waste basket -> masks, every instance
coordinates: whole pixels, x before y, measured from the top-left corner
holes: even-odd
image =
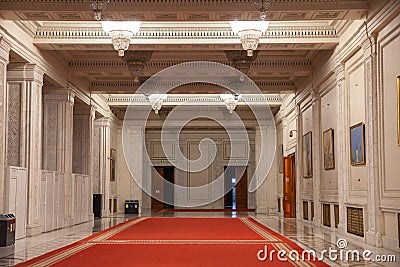
[[[16,219],[14,215],[12,214],[0,214],[0,246],[2,247],[9,246],[15,243],[15,233]]]
[[[138,214],[139,206],[139,201],[137,200],[126,200],[125,203],[125,214]]]

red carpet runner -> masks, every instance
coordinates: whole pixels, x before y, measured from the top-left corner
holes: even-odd
[[[300,257],[303,249],[284,237],[263,226],[251,218],[139,218],[121,224],[91,236],[73,244],[46,254],[23,263],[17,266],[115,266],[175,266],[283,266],[329,266],[322,262],[313,260],[294,261],[287,257],[285,261],[279,261],[276,253],[271,260],[260,261],[257,256],[258,252],[266,247],[268,252],[283,250],[288,253],[292,250],[299,252]],[[264,257],[264,252],[259,255]]]

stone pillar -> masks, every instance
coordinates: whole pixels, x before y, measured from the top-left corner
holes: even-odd
[[[303,208],[301,196],[302,191],[303,175],[302,169],[303,163],[302,148],[303,150],[302,134],[303,130],[302,121],[302,114],[301,110],[300,105],[296,105],[296,113],[297,117],[296,122],[296,126],[297,130],[296,135],[296,155],[295,159],[296,171],[296,219],[302,221],[303,218],[302,213],[302,206]]]
[[[379,110],[381,110],[379,104],[377,80],[376,75],[377,71],[376,38],[370,38],[373,40],[367,39],[362,43],[362,47],[364,54],[364,64],[366,92],[366,98],[367,102],[366,107],[365,138],[366,161],[368,184],[368,197],[366,215],[367,219],[366,230],[366,243],[378,247],[382,247],[382,235],[383,215],[380,209],[380,200],[379,196],[380,188],[379,183],[380,179],[379,175],[382,168],[382,163],[379,156],[379,148],[383,147],[382,141],[379,137],[379,132],[381,128],[379,124]]]
[[[142,125],[135,126],[131,125],[127,130],[125,138],[127,138],[128,147],[123,145],[124,153],[126,157],[126,161],[132,173],[134,179],[130,179],[130,195],[131,199],[139,200],[139,216],[142,212],[142,194],[143,174],[145,173],[144,168],[146,168],[145,164],[146,162],[144,158],[145,149],[145,145],[144,128]]]
[[[349,110],[347,92],[345,85],[345,77],[344,64],[340,64],[335,67],[336,80],[336,84],[338,96],[338,116],[337,127],[338,131],[335,137],[337,141],[337,152],[338,152],[336,156],[338,173],[338,191],[339,213],[339,217],[338,232],[343,235],[347,233],[346,226],[345,216],[346,210],[345,205],[347,190],[346,184],[346,180],[348,176],[350,159],[349,156],[347,140],[348,140],[349,130],[348,126],[349,124]]]
[[[109,159],[110,155],[111,141],[110,135],[112,122],[111,118],[104,117],[99,119],[95,120],[94,125],[94,129],[97,140],[95,140],[96,144],[98,147],[95,151],[95,171],[94,180],[96,191],[102,194],[102,207],[101,216],[108,216],[110,212],[109,211],[108,206],[110,191],[110,164]]]
[[[21,166],[28,168],[28,203],[27,226],[27,236],[32,236],[41,233],[40,220],[40,187],[39,189],[40,180],[42,141],[42,91],[44,71],[34,64],[13,64],[9,66],[6,79],[13,82],[20,81],[22,85],[21,90],[21,106],[22,136],[21,151],[22,159]]]
[[[43,105],[43,126],[46,130],[43,134],[43,169],[47,170],[56,171],[64,174],[64,190],[65,195],[64,208],[64,226],[69,226],[73,224],[73,211],[72,192],[73,188],[72,173],[72,166],[73,118],[74,94],[71,89],[57,88],[44,88]]]
[[[88,211],[89,215],[89,219],[94,218],[93,209],[93,162],[94,154],[93,150],[94,134],[94,126],[95,110],[96,110],[93,106],[83,105],[85,104],[74,105],[73,116],[73,151],[72,149],[73,158],[72,167],[73,173],[89,175],[89,196],[88,194],[89,204]]]
[[[314,217],[313,222],[315,226],[320,226],[321,222],[321,214],[320,191],[321,167],[323,163],[321,159],[323,158],[321,144],[321,104],[320,95],[314,91],[312,94],[313,130],[313,141],[312,139],[313,147],[313,179],[313,191],[314,213]]]
[[[10,44],[3,38],[5,37],[0,36],[0,197],[0,213],[5,213],[5,192],[6,194],[5,185],[5,169],[7,164],[6,159],[6,149],[7,115],[7,106],[6,99],[7,101],[6,92],[6,83],[7,65],[9,62],[9,58]]]
[[[257,185],[261,185],[256,189],[256,213],[268,214],[272,212],[276,211],[276,189],[273,175],[268,175],[270,171],[268,163],[272,163],[276,142],[276,137],[275,128],[273,122],[265,124],[255,127],[255,153],[256,167],[254,175]],[[250,191],[252,186],[253,181],[250,184]]]

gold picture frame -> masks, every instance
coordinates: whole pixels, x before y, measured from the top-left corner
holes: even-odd
[[[313,176],[312,147],[312,133],[311,131],[303,135],[303,178],[309,178]]]
[[[334,144],[334,130],[331,128],[323,132],[323,161],[324,169],[327,170],[335,169],[335,163]]]
[[[364,123],[362,122],[357,124],[350,127],[350,155],[351,165],[363,165],[366,163],[365,160],[365,130]]]

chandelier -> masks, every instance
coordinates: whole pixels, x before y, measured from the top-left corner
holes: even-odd
[[[243,49],[247,51],[247,56],[253,56],[253,51],[257,49],[260,37],[268,28],[269,22],[265,21],[231,21],[230,24],[233,31],[234,32],[239,35],[242,45]]]
[[[101,20],[102,12],[107,6],[109,4],[110,0],[89,0],[89,6],[94,12],[94,19],[98,21],[100,21]]]
[[[225,104],[228,111],[232,114],[234,110],[235,110],[237,105],[239,101],[242,97],[242,95],[235,94],[237,95],[229,94],[222,94],[221,93],[220,98]]]
[[[260,12],[260,19],[263,20],[267,17],[267,12],[271,5],[272,0],[251,0],[251,2],[252,6]]]
[[[121,58],[127,63],[128,68],[130,72],[133,76],[134,78],[134,82],[139,82],[139,77],[141,77],[143,73],[143,71],[147,62],[150,61],[153,51],[126,51],[125,55]]]
[[[114,49],[118,51],[118,55],[122,57],[124,53],[129,47],[130,42],[133,36],[133,34],[138,32],[140,28],[141,22],[133,21],[102,21],[102,26],[104,31],[108,33],[111,36]]]

